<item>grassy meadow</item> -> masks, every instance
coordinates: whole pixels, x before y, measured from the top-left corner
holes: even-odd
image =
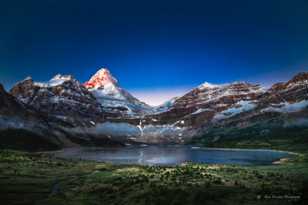
[[[1,204],[37,204],[42,205],[80,204],[141,205],[145,204],[149,205],[204,204],[300,204],[306,204],[308,193],[307,189],[308,181],[308,155],[303,153],[278,165],[264,166],[207,165],[203,164],[186,164],[174,167],[159,167],[124,165],[115,165],[86,161],[72,161],[56,159],[49,155],[45,154],[22,152],[7,150],[0,150],[0,198]]]

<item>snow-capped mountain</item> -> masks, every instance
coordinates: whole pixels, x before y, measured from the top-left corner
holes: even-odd
[[[150,112],[154,109],[150,106],[140,101],[125,90],[118,86],[118,82],[111,74],[109,70],[105,68],[102,68],[95,73],[90,79],[90,80],[84,83],[84,85],[96,98],[99,101],[106,111],[110,112],[121,113],[125,116],[144,115]]]
[[[9,92],[20,101],[25,104],[41,112],[48,113],[49,116],[52,116],[74,124],[76,123],[80,125],[89,126],[95,122],[102,121],[104,117],[101,105],[97,102],[95,97],[86,88],[70,75],[60,75],[58,74],[48,81],[43,83],[39,82],[34,82],[31,77],[29,77],[13,86],[13,87]]]
[[[71,76],[67,75],[57,75],[47,82],[35,82],[29,77],[15,85],[11,90],[9,95],[0,85],[0,130],[8,128],[31,130],[43,138],[47,136],[48,141],[59,146],[66,146],[73,143],[83,144],[119,142],[164,143],[185,143],[198,136],[206,136],[215,138],[229,134],[235,130],[235,137],[239,132],[250,136],[250,130],[254,130],[254,135],[269,133],[272,128],[283,129],[289,126],[308,126],[308,73],[300,73],[287,82],[283,83],[278,83],[267,89],[255,84],[244,82],[237,82],[218,85],[205,82],[182,96],[174,98],[159,107],[153,108],[143,103],[118,86],[117,80],[113,77],[107,69],[101,69],[87,82],[83,85]]]
[[[256,126],[256,124],[262,124],[260,131],[261,132],[273,126],[281,128],[292,125],[308,126],[308,73],[300,73],[285,83],[278,83],[274,85],[269,89],[265,89],[259,85],[242,82],[236,82],[228,84],[217,85],[205,83],[192,90],[186,94],[171,101],[164,106],[160,107],[160,112],[151,115],[147,115],[143,121],[143,125],[164,125],[173,126],[174,130],[182,129],[182,131],[193,130],[197,132],[190,132],[196,136],[200,135],[202,136],[210,131],[215,134],[218,129],[220,134],[228,132],[225,130],[241,130],[251,126]],[[188,137],[184,134],[179,135],[183,136]],[[173,132],[177,135],[180,133]]]
[[[159,122],[166,123],[175,123],[181,121],[181,126],[198,126],[206,123],[212,120],[216,114],[232,109],[238,108],[244,106],[242,110],[252,109],[256,100],[264,93],[264,89],[260,86],[243,82],[236,82],[228,84],[217,85],[211,84],[206,82],[184,95],[173,100],[164,108],[160,106],[160,110],[165,110],[165,111],[156,113],[151,116]],[[228,115],[227,112],[222,114]]]
[[[35,109],[31,106],[25,104],[4,90],[0,83],[0,133],[1,139],[0,148],[7,148],[33,150],[41,150],[58,149],[64,146],[69,146],[74,144],[66,138],[67,133],[63,132],[60,127],[66,123],[60,119],[48,115],[48,114]]]
[[[239,112],[232,110],[233,114],[225,118],[206,125],[200,130],[199,134],[215,141],[219,139],[246,137],[250,138],[267,137],[271,138],[274,137],[280,137],[284,132],[288,132],[291,135],[297,136],[296,131],[300,133],[306,133],[308,126],[308,73],[300,73],[285,83],[280,83],[274,84],[271,88],[267,90],[260,96],[256,100],[253,108],[247,111],[243,110]]]

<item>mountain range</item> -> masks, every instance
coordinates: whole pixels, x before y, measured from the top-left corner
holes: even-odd
[[[16,83],[8,92],[0,85],[0,136],[1,146],[9,147],[14,146],[25,147],[38,150],[45,149],[53,149],[71,146],[88,145],[104,146],[109,145],[120,145],[136,143],[189,143],[197,139],[208,139],[215,141],[227,137],[236,137],[241,135],[270,136],[271,130],[288,128],[308,127],[308,73],[299,73],[287,82],[276,83],[271,88],[265,88],[259,85],[245,82],[236,82],[218,85],[205,82],[182,96],[174,98],[160,106],[152,107],[141,101],[119,86],[118,81],[113,77],[108,69],[102,68],[95,73],[87,82],[81,83],[72,76],[68,75],[57,75],[47,82],[36,82],[30,77]]]

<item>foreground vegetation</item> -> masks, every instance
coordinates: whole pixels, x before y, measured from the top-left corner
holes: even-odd
[[[231,129],[226,131],[225,129],[209,132],[207,137],[197,139],[194,143],[200,146],[214,147],[259,148],[276,149],[292,151],[300,154],[292,158],[284,161],[278,165],[264,166],[244,166],[222,165],[188,164],[172,167],[155,167],[131,165],[125,165],[121,166],[87,161],[72,161],[57,159],[48,154],[42,154],[7,150],[7,148],[14,149],[39,150],[43,148],[55,149],[57,147],[42,147],[38,145],[47,143],[43,142],[30,143],[23,141],[21,136],[31,135],[31,133],[13,133],[9,130],[0,136],[12,136],[3,141],[0,146],[0,204],[28,204],[51,205],[71,204],[142,205],[156,205],[222,204],[308,204],[308,129],[271,129],[271,132],[260,132],[260,126],[246,130]]]
[[[308,154],[308,127],[288,127],[284,128],[279,126],[280,127],[272,127],[271,129],[265,128],[266,126],[261,123],[253,126],[242,129],[239,129],[235,127],[216,129],[211,130],[204,136],[200,138],[195,139],[194,143],[207,147],[214,147],[237,148],[256,148],[273,149],[298,152],[305,154]]]
[[[307,155],[303,154],[281,165],[265,166],[253,166],[247,167],[241,166],[188,164],[175,167],[120,166],[86,161],[70,161],[55,159],[48,155],[4,150],[0,150],[0,198],[1,204],[54,204],[58,205],[65,204],[123,204],[128,205],[149,204],[186,204],[286,204],[304,204],[307,199],[308,169],[308,162]]]

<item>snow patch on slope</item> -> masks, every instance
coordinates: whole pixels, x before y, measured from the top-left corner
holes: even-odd
[[[70,75],[65,75],[57,74],[57,75],[52,78],[52,79],[47,82],[34,82],[34,85],[41,87],[53,87],[61,85],[65,82],[70,81],[74,78]]]
[[[308,107],[308,100],[302,100],[302,101],[294,103],[290,103],[286,102],[274,105],[271,105],[273,106],[260,110],[263,112],[284,112],[286,113],[295,112],[299,111]]]
[[[220,120],[229,118],[234,116],[243,112],[246,112],[251,110],[255,108],[256,106],[256,104],[250,101],[242,101],[244,100],[237,102],[234,107],[232,107],[228,109],[216,114],[213,119],[216,120]]]
[[[156,114],[168,111],[173,105],[174,103],[178,98],[179,97],[175,97],[158,106],[154,107],[154,111]]]
[[[192,113],[191,115],[195,115],[203,112],[210,111],[214,111],[212,109],[204,108],[199,108],[199,109]]]
[[[153,112],[153,108],[140,101],[134,97],[129,93],[120,87],[118,85],[118,81],[113,77],[108,69],[103,68],[98,71],[91,77],[89,81],[85,82],[84,85],[96,98],[101,105],[109,112],[120,112],[121,114],[132,115],[144,115],[145,113],[149,113]]]
[[[114,84],[110,83],[108,84],[107,84],[102,88],[97,88],[89,89],[89,91],[93,93],[93,95],[97,98],[114,98],[120,100],[125,100],[125,98],[122,94],[119,88],[117,88]]]
[[[187,129],[186,127],[180,127],[172,125],[144,125],[146,126],[138,125],[133,125],[128,123],[122,122],[107,122],[103,123],[98,123],[93,127],[83,128],[85,127],[66,128],[66,130],[77,134],[92,134],[92,135],[109,137],[119,141],[123,140],[132,140],[138,142],[146,142],[151,141],[156,139],[167,140],[171,137],[175,137],[181,139]]]
[[[219,87],[223,85],[218,85],[207,82],[205,82],[199,86],[197,87],[200,89],[209,89]]]

